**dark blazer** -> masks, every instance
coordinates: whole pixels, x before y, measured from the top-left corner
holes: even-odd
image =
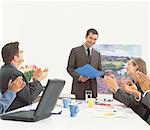
[[[90,79],[83,83],[78,81],[78,79],[80,76],[79,74],[74,71],[77,68],[83,66],[87,64],[90,64],[95,68],[99,70],[101,70],[102,66],[101,65],[101,57],[100,53],[93,49],[92,50],[92,54],[89,60],[88,57],[86,55],[85,49],[83,45],[75,48],[74,48],[71,50],[68,62],[67,70],[70,75],[72,76],[73,80],[71,93],[76,95],[76,96],[81,98],[79,99],[85,99],[85,90],[90,89],[92,89],[93,93],[93,97],[97,97],[97,84],[96,79]]]
[[[141,102],[142,100],[142,104],[143,102],[150,110],[150,92],[146,93],[146,95],[142,98]]]
[[[147,120],[147,121],[150,125],[150,92],[149,92],[143,97],[142,98],[141,102],[147,106],[148,108],[148,110],[146,114],[148,115],[146,115],[148,119]]]
[[[5,64],[5,65],[1,67],[0,72],[0,88],[2,93],[3,93],[7,90],[8,86],[8,83],[10,79],[15,80],[18,76],[22,76],[24,81],[26,82],[26,86],[20,91],[18,92],[16,97],[14,101],[11,105],[7,110],[8,111],[21,107],[25,106],[26,105],[31,104],[43,89],[43,87],[39,81],[31,82],[33,83],[28,84],[25,77],[23,73],[19,71],[16,67],[10,64]]]
[[[147,111],[147,107],[141,102],[136,101],[133,95],[123,92],[121,89],[117,89],[119,90],[113,95],[115,99],[116,99],[123,103],[127,106],[131,108],[133,109],[131,110],[133,110],[141,117],[145,120],[145,115]],[[139,91],[142,92],[138,84],[137,86]]]

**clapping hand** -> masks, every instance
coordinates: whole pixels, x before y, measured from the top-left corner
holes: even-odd
[[[140,93],[137,89],[137,86],[130,80],[126,80],[122,81],[122,89],[126,92],[130,94],[134,95],[134,97],[139,98]]]
[[[41,70],[39,67],[37,70],[36,68],[34,75],[33,76],[33,80],[37,80],[40,81],[44,79],[45,79],[48,74],[48,69]]]
[[[20,76],[18,77],[12,82],[12,79],[10,79],[8,85],[8,89],[12,91],[17,92],[21,90],[25,87],[26,83],[21,79],[24,79]]]
[[[91,78],[87,77],[80,76],[78,80],[79,81],[83,82],[83,83],[87,81],[87,80]]]
[[[137,71],[136,74],[137,79],[140,86],[143,92],[147,91],[145,90],[150,90],[150,78],[146,75],[141,72]]]
[[[114,75],[110,75],[110,76],[105,75],[104,78],[107,84],[107,85],[112,92],[115,93],[116,93],[119,88],[118,83],[117,85],[117,81]]]
[[[124,79],[122,82],[122,89],[126,92],[130,94],[134,94],[136,90],[137,92],[138,90],[137,91],[137,87],[132,81],[128,79]]]

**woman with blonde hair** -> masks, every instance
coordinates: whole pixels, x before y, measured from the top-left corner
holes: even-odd
[[[148,120],[145,117],[145,115],[147,111],[148,108],[142,103],[140,102],[139,101],[138,97],[133,97],[135,96],[127,92],[127,87],[125,87],[126,85],[130,86],[133,82],[137,86],[137,90],[142,93],[144,93],[143,92],[140,87],[140,85],[138,79],[136,75],[136,72],[139,71],[145,74],[147,74],[146,65],[144,60],[140,58],[133,58],[129,60],[126,68],[128,76],[130,76],[133,80],[133,81],[125,79],[126,80],[123,80],[120,87],[119,86],[116,79],[114,75],[106,76],[104,77],[109,88],[114,93],[113,97],[117,100],[118,100],[123,103],[127,106],[131,108],[141,117],[145,120]]]
[[[138,82],[140,85],[140,87],[143,93],[142,94],[139,90],[138,92],[137,86],[133,83],[131,81],[131,85],[130,86],[128,85],[124,85],[124,88],[127,93],[131,94],[136,98],[138,98],[139,102],[141,102],[148,107],[148,109],[145,115],[145,120],[147,120],[147,123],[150,124],[150,78],[146,75],[143,73],[139,71],[137,71],[136,74],[137,80],[138,78]]]

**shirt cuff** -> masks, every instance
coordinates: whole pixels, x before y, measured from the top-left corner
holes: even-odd
[[[145,97],[145,96],[149,91],[150,93],[150,90],[148,90],[144,92],[143,97]]]
[[[8,89],[7,89],[3,95],[3,97],[8,97],[6,96],[13,98],[13,100],[16,96],[16,92],[12,91]]]
[[[139,94],[138,99],[136,96],[135,99],[138,103],[141,99],[141,93],[139,91]]]

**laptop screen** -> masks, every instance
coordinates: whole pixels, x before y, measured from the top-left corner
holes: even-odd
[[[54,108],[56,104],[57,100],[58,99],[61,92],[65,84],[65,82],[66,81],[57,79],[51,80],[49,79],[47,83],[46,87],[41,98],[41,100],[40,100],[35,112],[34,115],[37,116],[45,114],[50,114],[51,112]]]

